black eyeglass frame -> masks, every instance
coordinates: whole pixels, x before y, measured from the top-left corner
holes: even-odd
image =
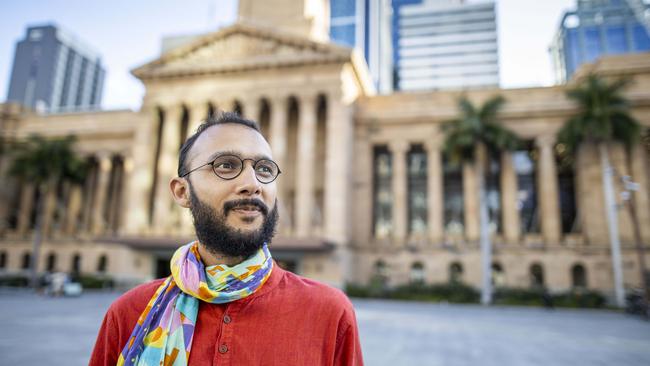
[[[256,170],[256,165],[262,161],[266,161],[271,163],[277,167],[277,173],[273,179],[267,182],[263,182],[256,173],[255,175],[256,179],[263,184],[269,184],[276,180],[281,173],[281,171],[278,165],[275,161],[269,159],[263,158],[258,160],[247,158],[243,159],[237,155],[229,154],[224,154],[216,157],[211,161],[197,167],[191,170],[180,176],[182,178],[184,178],[191,173],[195,171],[208,165],[211,165],[213,173],[218,177],[224,180],[232,180],[237,178],[243,172],[245,165],[245,161],[251,161],[253,169]],[[225,157],[233,157],[239,159],[241,163],[240,171],[236,175],[231,178],[225,178],[221,176],[215,171],[214,167],[214,163],[219,159]]]

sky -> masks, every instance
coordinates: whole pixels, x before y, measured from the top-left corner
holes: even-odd
[[[6,99],[16,42],[24,37],[27,26],[53,23],[66,28],[99,52],[107,70],[102,107],[108,109],[138,109],[145,91],[142,84],[130,74],[131,70],[159,56],[162,37],[171,35],[207,33],[231,24],[236,20],[237,0],[110,0],[23,0],[19,1],[0,1],[0,102]],[[496,0],[498,29],[501,87],[508,88],[554,85],[552,64],[548,49],[564,11],[575,8],[575,0]],[[468,2],[482,2],[486,0],[469,0]]]

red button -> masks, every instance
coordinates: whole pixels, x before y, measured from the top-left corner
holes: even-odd
[[[232,320],[230,316],[229,315],[225,315],[223,319],[223,320],[225,324],[229,324]]]
[[[227,352],[228,351],[228,347],[224,344],[223,344],[219,346],[219,352],[223,354]]]

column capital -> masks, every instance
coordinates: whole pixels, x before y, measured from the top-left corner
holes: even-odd
[[[399,154],[403,154],[407,152],[409,150],[410,146],[410,142],[405,140],[399,140],[395,141],[390,141],[388,144],[389,150],[393,153]]]
[[[535,138],[535,143],[536,147],[541,148],[549,147],[553,147],[556,142],[557,139],[555,135],[541,135]]]
[[[303,104],[316,104],[320,93],[313,91],[306,91],[308,92],[304,92],[300,93],[299,102]]]
[[[435,135],[427,139],[423,144],[424,148],[427,152],[438,151],[442,150],[444,146],[444,139],[442,135],[438,134]]]
[[[112,160],[109,152],[101,152],[96,155],[97,162],[98,160],[99,169],[104,172],[108,171],[111,169],[112,165]]]

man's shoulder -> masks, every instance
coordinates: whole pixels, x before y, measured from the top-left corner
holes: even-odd
[[[137,286],[129,290],[116,299],[112,304],[109,311],[116,312],[123,314],[135,312],[139,315],[154,294],[157,288],[163,283],[165,279],[157,279]]]
[[[342,309],[352,309],[352,305],[349,299],[345,293],[339,289],[327,284],[308,278],[287,271],[282,281],[281,286],[290,291],[296,296],[300,296],[303,300],[308,302],[327,303],[328,306],[338,307]]]

